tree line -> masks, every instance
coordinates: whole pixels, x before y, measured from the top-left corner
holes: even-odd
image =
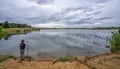
[[[3,22],[5,23],[0,23],[0,26],[4,28],[22,28],[31,27],[31,25],[23,24],[10,23],[7,21]]]
[[[120,29],[120,27],[95,27],[97,28],[92,28],[95,29]]]

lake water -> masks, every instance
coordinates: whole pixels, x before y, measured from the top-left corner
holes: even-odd
[[[6,55],[7,54],[12,55],[19,56],[19,48],[20,40],[23,39],[24,39],[26,43],[28,40],[29,48],[30,46],[29,55],[36,56],[48,57],[53,56],[62,56],[66,54],[66,53],[70,53],[71,55],[78,56],[97,55],[96,54],[110,53],[110,48],[106,48],[106,45],[109,45],[109,40],[111,39],[112,33],[110,33],[117,30],[42,30],[40,31],[35,31],[30,33],[24,34],[14,35],[10,36],[7,40],[3,39],[0,40],[0,54],[2,54]],[[26,55],[26,52],[25,53]]]

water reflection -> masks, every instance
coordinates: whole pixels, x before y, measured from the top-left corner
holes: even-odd
[[[16,35],[25,34],[23,35],[30,33],[32,31],[24,31],[23,33],[19,33],[11,34],[4,34],[0,36],[0,40],[3,39],[8,40],[9,38],[10,37]]]
[[[77,56],[82,55],[92,55],[106,53],[110,52],[110,50],[109,48],[105,48],[106,44],[109,45],[109,39],[110,39],[112,34],[110,33],[117,30],[41,30],[40,32],[38,31],[32,32],[27,34],[13,35],[11,36],[6,40],[1,39],[0,42],[0,50],[1,54],[13,54],[19,56],[18,54],[19,52],[19,46],[18,48],[21,39],[23,39],[29,42],[30,49],[30,53],[28,54],[36,56],[40,56],[44,57],[43,56],[47,57],[54,56],[61,56],[69,52],[70,53],[73,55]]]
[[[7,34],[7,35],[2,36],[1,35],[0,40],[3,39],[8,40],[10,36],[11,38],[12,35],[11,34]]]

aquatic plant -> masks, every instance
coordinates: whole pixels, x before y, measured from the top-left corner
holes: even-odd
[[[110,42],[111,42],[111,51],[114,52],[119,52],[120,50],[120,34],[113,34],[112,38]]]

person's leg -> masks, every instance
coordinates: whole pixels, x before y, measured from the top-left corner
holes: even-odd
[[[24,60],[24,49],[22,52],[22,60]]]
[[[20,49],[20,59],[22,62],[22,51]]]
[[[20,58],[21,61],[25,60],[24,59],[24,50],[21,50],[20,53],[21,53]]]
[[[27,48],[27,57],[29,53],[29,48]]]

